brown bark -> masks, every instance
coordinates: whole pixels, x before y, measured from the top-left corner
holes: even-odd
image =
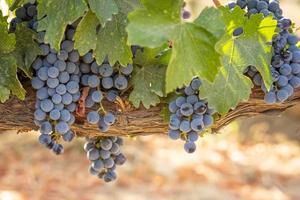
[[[157,134],[163,134],[167,132],[167,123],[163,122],[160,113],[163,106],[153,107],[151,109],[147,110],[143,108],[137,109],[132,108],[129,103],[125,101],[126,102],[122,106],[115,104],[104,102],[104,107],[116,114],[118,120],[116,124],[112,126],[108,133],[100,133],[96,126],[88,125],[83,118],[76,118],[76,124],[71,128],[76,132],[78,136],[97,135],[116,135],[123,136],[127,135],[131,136]],[[35,96],[34,92],[28,85],[26,88],[28,93],[25,101],[21,101],[15,98],[12,98],[4,104],[0,104],[0,133],[9,130],[16,130],[21,132],[33,130],[37,129],[33,122],[33,116],[35,100]],[[215,132],[236,119],[242,117],[249,117],[264,113],[269,113],[274,114],[283,112],[286,109],[300,103],[300,90],[296,91],[293,97],[283,104],[279,104],[269,105],[264,103],[263,99],[263,93],[258,90],[253,90],[253,94],[249,101],[241,103],[236,109],[231,111],[225,116],[218,118],[215,124],[212,128]]]

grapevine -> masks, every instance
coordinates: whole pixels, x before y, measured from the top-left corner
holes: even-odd
[[[215,131],[215,123],[226,124],[225,118],[235,118],[230,115],[240,108],[245,113],[253,96],[263,107],[262,112],[275,108],[287,108],[290,102],[299,100],[297,90],[300,86],[300,45],[291,20],[284,17],[278,1],[254,0],[238,0],[224,6],[217,0],[211,2],[216,6],[206,8],[194,19],[183,0],[152,0],[106,1],[101,3],[90,0],[65,1],[49,0],[8,1],[14,17],[10,18],[0,16],[0,35],[4,45],[0,45],[0,107],[17,98],[25,102],[33,92],[35,96],[34,109],[27,110],[33,119],[30,124],[38,130],[40,143],[58,155],[64,152],[64,142],[70,142],[77,138],[84,135],[86,142],[83,148],[90,163],[89,172],[108,183],[117,179],[116,167],[125,163],[126,158],[120,149],[124,142],[122,136],[138,135],[143,131],[139,130],[128,131],[132,127],[132,120],[147,127],[147,131],[154,129],[163,123],[160,133],[167,133],[171,140],[183,139],[185,152],[192,153],[196,151],[196,142],[206,134]],[[138,121],[148,117],[154,117],[156,121]],[[263,97],[256,94],[263,91]],[[5,117],[0,123],[6,123]],[[88,130],[95,130],[91,135]],[[138,114],[130,116],[134,111]],[[122,125],[122,129],[115,128]],[[123,130],[122,133],[114,130]]]

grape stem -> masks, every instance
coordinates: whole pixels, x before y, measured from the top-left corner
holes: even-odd
[[[222,5],[219,0],[212,0],[216,7],[221,7]]]

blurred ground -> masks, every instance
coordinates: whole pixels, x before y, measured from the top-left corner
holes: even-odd
[[[127,163],[118,169],[118,181],[111,184],[104,184],[99,180],[89,175],[87,168],[89,164],[82,149],[83,142],[82,138],[68,145],[64,155],[57,157],[37,143],[37,135],[25,133],[17,135],[13,133],[7,134],[0,134],[0,200],[137,200],[234,200],[238,199],[253,200],[300,200],[300,114],[299,109],[294,109],[279,117],[271,117],[261,116],[248,119],[240,120],[223,129],[219,135],[207,135],[198,142],[198,151],[193,155],[189,155],[184,152],[181,141],[173,142],[163,136],[150,136],[131,139],[127,138],[124,151],[128,158]],[[286,16],[290,17],[300,25],[299,1],[293,0],[283,0],[282,3]],[[194,11],[200,11],[200,6],[212,5],[210,1],[189,0]]]

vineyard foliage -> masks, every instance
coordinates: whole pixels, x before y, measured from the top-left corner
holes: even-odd
[[[193,77],[198,77],[202,80],[201,91],[201,98],[207,99],[211,107],[221,114],[225,114],[231,109],[237,106],[239,102],[248,100],[253,86],[251,80],[243,74],[248,66],[255,66],[260,73],[267,88],[272,85],[272,78],[269,66],[272,55],[272,48],[270,44],[276,31],[277,22],[270,17],[263,18],[263,14],[255,14],[249,18],[244,10],[237,7],[233,10],[223,7],[216,8],[212,7],[204,9],[194,21],[186,21],[182,19],[181,14],[183,0],[80,0],[38,0],[38,31],[46,31],[45,40],[54,49],[59,50],[66,27],[75,22],[79,22],[74,38],[74,45],[82,56],[92,50],[94,57],[99,65],[107,57],[110,64],[120,63],[123,67],[133,63],[134,69],[131,81],[129,100],[137,109],[141,104],[147,108],[157,105],[161,102],[165,102],[164,98],[174,93],[176,89],[189,84]],[[13,94],[24,101],[26,93],[19,79],[22,75],[31,78],[31,65],[36,56],[40,54],[40,50],[35,41],[35,32],[22,25],[13,33],[8,32],[8,19],[0,13],[0,36],[2,44],[0,46],[0,102],[5,102]],[[26,2],[34,2],[29,0],[6,0],[12,11]],[[139,49],[134,57],[131,50],[132,45],[142,46],[143,50]],[[243,34],[234,37],[232,32],[238,28],[243,29]]]

